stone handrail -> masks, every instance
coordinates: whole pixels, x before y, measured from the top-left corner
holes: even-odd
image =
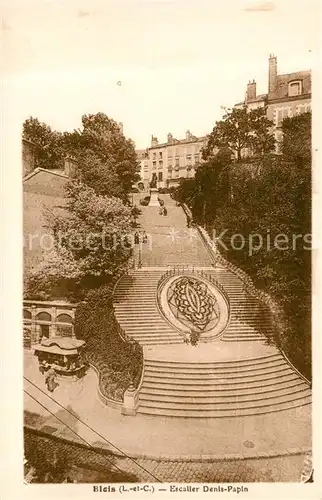
[[[102,383],[100,371],[93,362],[89,363],[89,364],[95,373],[98,379],[97,389],[97,393],[100,400],[101,401],[106,405],[115,409],[117,409],[121,410],[122,406],[122,401],[118,401],[106,396],[103,389],[102,388]]]

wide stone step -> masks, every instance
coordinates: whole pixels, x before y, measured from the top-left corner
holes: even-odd
[[[243,337],[236,339],[231,339],[223,337],[222,339],[223,341],[228,343],[231,342],[264,342],[264,339],[262,338],[257,337],[253,338],[243,338]]]
[[[121,291],[128,290],[134,291],[134,290],[147,292],[156,290],[158,282],[154,284],[148,283],[150,284],[146,284],[142,283],[142,284],[135,282],[136,283],[125,284],[121,284],[117,286],[117,291]]]
[[[255,364],[254,366],[248,365],[231,366],[229,365],[222,366],[202,367],[204,366],[195,367],[192,365],[189,367],[184,367],[176,365],[172,366],[165,366],[165,364],[159,365],[155,365],[149,362],[145,363],[145,370],[151,372],[179,375],[179,376],[188,374],[201,376],[214,374],[231,373],[256,373],[263,370],[284,367],[289,367],[283,359],[260,364]]]
[[[282,396],[276,396],[273,401],[268,400],[244,401],[230,401],[215,403],[207,403],[203,404],[199,403],[183,402],[151,401],[140,401],[140,406],[165,410],[198,411],[196,412],[209,411],[218,411],[223,410],[225,411],[234,410],[252,409],[257,408],[268,409],[271,407],[275,407],[281,404],[292,403],[301,401],[301,403],[311,401],[310,391],[298,393],[297,395],[290,394]]]
[[[136,339],[136,337],[132,337],[134,338],[138,341],[139,344],[144,345],[154,346],[159,345],[166,345],[179,344],[183,341],[174,338],[170,340],[155,339],[151,340],[140,340]]]
[[[171,409],[153,407],[149,407],[145,405],[139,405],[138,412],[142,414],[166,416],[171,417],[194,418],[217,418],[238,417],[259,415],[287,410],[311,404],[311,400],[308,398],[300,398],[300,399],[286,402],[264,407],[258,407],[233,409],[229,408],[222,410],[217,409],[215,410],[193,410],[169,408]]]
[[[145,305],[151,305],[156,304],[156,297],[149,298],[145,298],[123,297],[115,297],[113,302],[117,302],[120,303],[125,306],[130,305],[134,307],[140,307],[141,309],[145,307]],[[117,306],[117,304],[114,305]]]
[[[189,396],[185,394],[177,395],[166,393],[168,394],[160,394],[152,393],[143,388],[141,389],[139,398],[141,402],[150,402],[167,403],[178,405],[179,408],[182,405],[187,405],[191,407],[199,404],[201,408],[205,407],[209,408],[215,405],[228,404],[234,403],[233,404],[249,402],[268,402],[268,404],[279,402],[285,397],[287,398],[292,395],[295,399],[300,396],[305,397],[310,395],[310,390],[306,387],[297,386],[280,389],[268,392],[228,394],[217,392]]]
[[[145,370],[144,380],[148,382],[169,384],[196,385],[200,385],[205,384],[209,385],[214,384],[219,384],[227,382],[232,383],[233,379],[235,384],[239,381],[244,383],[260,381],[266,380],[273,377],[274,378],[277,376],[281,377],[294,373],[290,367],[283,368],[272,370],[267,370],[256,373],[252,372],[247,374],[219,373],[221,374],[204,376],[198,375],[189,375],[181,376],[161,373],[157,375],[154,371]]]
[[[174,366],[190,367],[192,366],[197,368],[202,367],[224,366],[247,365],[261,364],[266,362],[279,360],[284,359],[280,353],[276,351],[276,353],[254,358],[247,358],[231,360],[219,361],[205,361],[199,362],[195,361],[191,362],[174,360],[176,361],[166,360],[152,359],[147,356],[145,360],[148,365],[150,363],[156,365]]]
[[[248,332],[244,331],[240,332],[230,332],[226,331],[225,330],[224,335],[226,339],[229,338],[238,340],[240,338],[261,338],[265,337],[258,332]]]
[[[166,378],[170,378],[179,379],[183,378],[192,379],[204,379],[206,380],[221,377],[225,378],[229,376],[237,378],[244,377],[250,377],[265,374],[282,372],[286,370],[292,370],[292,368],[283,361],[275,365],[270,365],[262,367],[256,367],[252,368],[248,367],[244,368],[231,368],[225,367],[209,370],[205,369],[197,371],[186,369],[176,370],[168,368],[160,368],[148,366],[145,367],[145,374],[148,376],[158,376]]]
[[[179,333],[172,329],[166,326],[155,327],[151,327],[148,325],[144,327],[142,326],[140,327],[136,325],[132,326],[134,327],[130,327],[124,328],[125,331],[131,333],[136,334],[134,333],[141,334],[139,333],[145,334],[143,333],[155,334],[159,333],[160,334],[166,333],[179,335]]]
[[[165,325],[169,328],[169,324],[161,317],[154,317],[153,319],[149,318],[149,315],[143,316],[145,315],[141,315],[136,317],[135,316],[131,317],[130,315],[126,315],[122,316],[118,314],[115,315],[122,320],[122,324],[127,325],[132,325],[135,321],[135,325],[139,327],[144,326]],[[148,321],[148,325],[147,324]]]
[[[295,375],[292,377],[284,377],[281,379],[275,378],[265,382],[220,384],[206,385],[203,387],[191,385],[192,386],[183,387],[180,385],[169,385],[165,386],[161,384],[156,384],[152,382],[146,382],[144,379],[140,392],[144,393],[164,395],[186,396],[198,397],[200,394],[203,398],[206,394],[210,396],[217,394],[232,395],[267,393],[276,391],[280,389],[285,389],[291,387],[309,387],[302,379]]]
[[[140,315],[145,314],[150,316],[148,317],[152,317],[150,315],[158,314],[159,315],[160,314],[156,304],[155,304],[148,306],[144,306],[144,310],[137,308],[139,307],[134,307],[127,305],[120,304],[116,304],[115,309],[116,314],[120,316],[118,317],[126,316],[126,314],[133,315],[133,317],[137,317],[134,315]]]

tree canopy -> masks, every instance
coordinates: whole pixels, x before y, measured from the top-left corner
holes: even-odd
[[[51,127],[40,121],[36,118],[30,117],[23,123],[23,137],[35,144],[36,150],[37,166],[46,169],[57,169],[63,167],[63,150],[64,152],[63,136],[61,133],[52,130]]]
[[[84,174],[87,184],[94,188],[97,194],[109,194],[110,188],[106,189],[105,177],[108,178],[108,183],[112,183],[116,189],[118,196],[125,197],[131,189],[133,183],[139,180],[139,165],[133,141],[124,136],[120,125],[103,113],[82,115],[82,129],[64,133],[64,142],[66,152],[76,158]],[[92,166],[94,171],[91,176],[91,170]],[[101,177],[103,183],[98,182]]]
[[[222,119],[218,121],[208,137],[208,141],[203,150],[203,158],[206,160],[215,154],[218,149],[227,149],[239,162],[242,158],[242,154],[243,150],[247,149],[256,156],[259,156],[274,150],[274,138],[270,133],[270,129],[273,124],[266,116],[266,107],[249,110],[245,105],[243,108],[227,109]]]
[[[69,132],[60,133],[52,130],[50,126],[40,122],[37,118],[31,117],[23,123],[23,137],[35,143],[37,148],[36,154],[39,167],[48,169],[63,168],[64,158],[70,156],[76,159],[83,182],[94,189],[95,194],[121,197],[124,201],[132,187],[133,183],[139,180],[139,165],[133,141],[125,137],[119,124],[104,113],[82,115],[82,128]]]

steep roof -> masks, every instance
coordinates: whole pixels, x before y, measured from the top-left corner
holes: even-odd
[[[277,88],[275,92],[269,92],[268,99],[276,99],[288,97],[288,86],[290,82],[298,80],[302,81],[302,95],[311,94],[311,71],[301,71],[297,72],[286,74],[277,75]]]

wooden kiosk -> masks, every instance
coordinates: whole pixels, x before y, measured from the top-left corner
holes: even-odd
[[[85,375],[86,368],[83,353],[85,342],[74,338],[60,337],[53,337],[51,338],[42,338],[41,343],[34,346],[34,353],[38,358],[40,371],[45,372],[51,366],[55,371],[57,375],[70,378],[79,378]]]

